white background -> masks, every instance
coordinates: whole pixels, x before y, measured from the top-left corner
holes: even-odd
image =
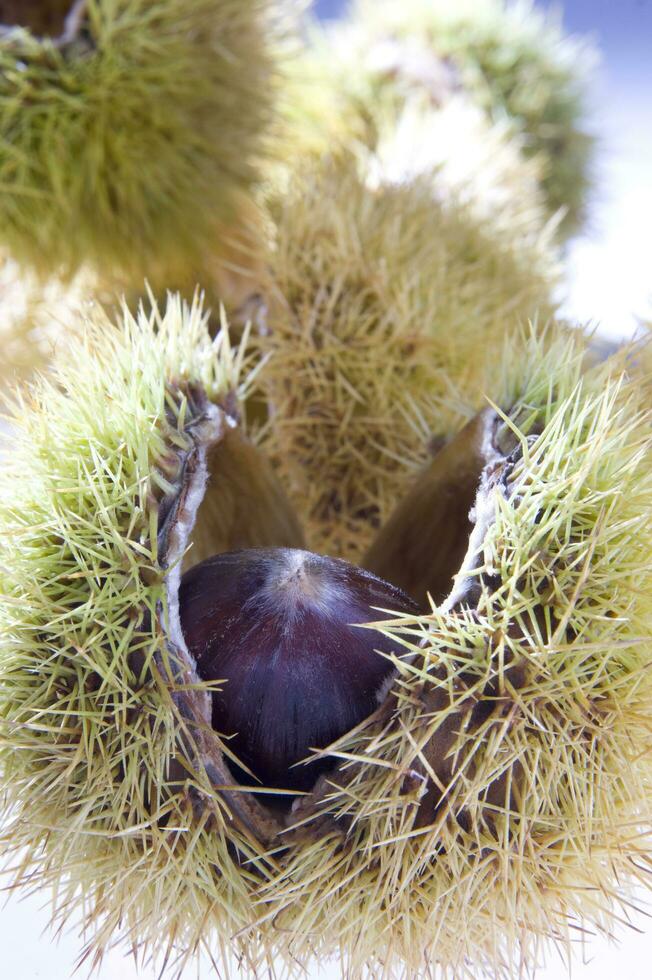
[[[0,913],[0,979],[8,980],[68,980],[72,977],[80,945],[74,933],[66,934],[57,945],[53,944],[47,931],[48,915],[44,906],[47,896],[29,896],[20,901],[14,894]],[[648,929],[647,933],[621,930],[619,946],[597,938],[578,953],[571,972],[574,980],[648,980],[652,975],[652,925],[641,915],[634,921],[640,929]],[[95,976],[100,980],[155,980],[157,974],[152,970],[137,972],[131,960],[117,949],[108,954],[100,971]],[[559,961],[551,958],[547,966],[536,974],[536,980],[565,980],[569,973]],[[306,980],[338,980],[342,975],[338,964],[308,973]],[[202,964],[201,978],[216,977],[209,964]],[[194,980],[197,970],[187,970],[183,980]],[[77,976],[84,977],[88,974],[83,970]],[[250,979],[243,973],[242,980]]]

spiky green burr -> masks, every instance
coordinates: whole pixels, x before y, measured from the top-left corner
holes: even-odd
[[[0,778],[4,851],[17,856],[15,882],[54,886],[57,919],[82,915],[92,957],[121,937],[143,956],[171,957],[178,971],[205,947],[219,958],[238,953],[251,973],[275,957],[291,971],[316,955],[342,954],[355,978],[367,967],[417,975],[435,961],[459,974],[484,967],[503,977],[534,964],[540,942],[568,940],[576,917],[606,930],[650,855],[645,835],[652,823],[651,711],[652,587],[649,559],[652,535],[649,389],[627,376],[622,357],[586,373],[583,338],[546,336],[525,341],[511,370],[496,373],[486,390],[493,400],[423,471],[370,550],[367,562],[407,580],[420,595],[444,582],[441,600],[432,610],[381,624],[406,649],[377,711],[335,745],[341,763],[284,816],[238,786],[228,771],[229,746],[210,726],[210,685],[200,681],[180,630],[177,593],[182,565],[238,547],[301,546],[302,534],[276,478],[243,431],[241,407],[252,384],[243,350],[232,351],[224,332],[211,342],[200,310],[171,299],[165,313],[87,325],[51,381],[40,381],[18,411],[14,441],[0,472]],[[348,462],[355,473],[373,441]],[[392,558],[397,539],[403,541],[400,563]],[[471,514],[459,505],[461,496],[475,503]]]
[[[378,185],[404,182],[417,178],[429,178],[434,196],[441,202],[456,203],[492,231],[496,238],[511,241],[514,248],[526,252],[536,249],[542,238],[556,239],[560,222],[559,215],[549,216],[541,185],[543,171],[540,159],[524,157],[522,140],[516,137],[505,122],[491,122],[483,111],[466,93],[452,94],[441,106],[433,108],[419,98],[409,98],[391,123],[386,122],[379,130],[376,147],[367,154],[358,151],[367,162],[371,180]]]
[[[258,346],[268,359],[258,379],[271,415],[263,444],[277,466],[301,516],[312,548],[358,561],[429,455],[428,442],[448,437],[473,399],[479,404],[489,378],[502,361],[505,336],[520,323],[550,315],[557,268],[548,230],[542,229],[528,241],[498,233],[493,219],[483,220],[456,199],[437,200],[428,175],[410,181],[371,186],[352,157],[326,163],[305,161],[295,172],[289,186],[268,201],[276,231],[268,262],[271,278],[269,309]],[[461,407],[456,387],[465,392],[466,408]]]
[[[230,475],[235,469],[251,494],[264,485],[269,506],[281,494],[264,465],[251,476],[250,451],[238,436],[237,401],[245,380],[241,356],[231,349],[225,332],[212,342],[200,307],[185,308],[177,298],[160,314],[134,320],[126,313],[117,330],[100,313],[82,330],[51,380],[43,380],[16,407],[12,445],[3,457],[2,477],[7,490],[2,503],[3,536],[0,665],[0,747],[3,803],[2,846],[13,854],[22,848],[40,883],[57,888],[55,915],[64,915],[81,887],[88,929],[101,949],[115,930],[161,950],[172,942],[186,949],[233,934],[253,920],[252,886],[268,865],[247,825],[250,805],[235,793],[230,801],[211,786],[221,764],[196,748],[210,729],[210,709],[199,734],[210,686],[201,685],[166,636],[179,615],[165,583],[178,582],[195,500],[205,494],[208,446]],[[246,494],[222,482],[216,506],[209,506],[215,551],[247,543],[247,534],[263,534],[255,517],[241,518]],[[286,531],[271,521],[282,543],[301,543],[290,519]],[[222,529],[221,544],[214,540],[216,522]],[[256,957],[245,941],[239,952]]]
[[[652,810],[652,678],[652,586],[649,557],[652,540],[652,479],[649,401],[623,372],[622,359],[583,374],[584,352],[569,340],[555,342],[547,355],[536,341],[519,365],[520,379],[497,398],[503,410],[485,409],[430,466],[373,547],[370,568],[391,569],[398,584],[431,585],[439,604],[421,617],[404,617],[382,627],[394,636],[412,630],[411,654],[396,662],[399,678],[376,714],[328,750],[340,755],[341,767],[295,810],[296,838],[283,877],[266,888],[274,923],[290,936],[293,956],[338,954],[350,975],[431,976],[436,965],[453,977],[516,977],[533,970],[553,948],[571,961],[578,932],[608,934],[627,911],[636,888],[648,888]],[[469,491],[476,496],[470,518],[458,503]],[[456,536],[468,549],[460,564]],[[448,590],[439,592],[443,572],[449,576]]]
[[[247,266],[246,249],[236,225],[251,206],[247,197],[268,149],[266,141],[275,99],[281,18],[266,0],[160,0],[83,0],[66,5],[67,18],[44,22],[26,5],[5,13],[9,23],[0,36],[0,220],[2,242],[19,262],[45,275],[71,273],[89,263],[106,279],[141,289],[144,277],[156,285],[195,287],[198,278],[207,278],[226,243],[230,263]]]
[[[315,31],[313,46],[299,67],[302,85],[309,93],[302,108],[292,110],[292,116],[305,122],[314,141],[326,132],[347,131],[347,137],[374,147],[401,114],[405,106],[416,99],[421,105],[421,139],[427,142],[429,130],[428,115],[463,92],[482,108],[491,122],[508,128],[525,157],[536,162],[549,212],[562,211],[566,234],[577,228],[583,218],[589,186],[592,142],[585,125],[586,78],[594,57],[587,43],[564,35],[556,21],[538,10],[527,0],[467,0],[453,4],[443,0],[412,0],[399,4],[386,0],[352,0],[348,18],[325,31]]]

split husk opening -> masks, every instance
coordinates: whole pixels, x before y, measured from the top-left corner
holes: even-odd
[[[169,663],[158,665],[171,684],[180,715],[187,721],[194,738],[182,743],[181,754],[189,751],[199,757],[187,761],[204,768],[213,786],[223,794],[234,818],[261,843],[268,844],[287,827],[304,820],[334,784],[351,779],[351,770],[334,769],[320,777],[310,794],[296,798],[288,810],[266,800],[264,787],[238,785],[228,766],[228,748],[211,726],[211,694],[201,685],[196,666],[184,640],[180,623],[178,597],[182,568],[228,550],[264,547],[304,547],[303,533],[275,474],[257,447],[244,436],[235,406],[216,407],[198,390],[186,393],[197,421],[188,429],[192,445],[183,449],[171,448],[167,466],[173,489],[160,501],[158,547],[162,567],[168,569],[166,579],[168,623],[161,623],[168,636]],[[477,582],[476,569],[484,535],[496,509],[496,494],[506,495],[506,481],[513,465],[514,446],[494,409],[486,409],[473,419],[436,457],[418,478],[412,491],[380,532],[365,561],[366,568],[412,594],[425,610],[429,600],[452,612],[463,607],[472,609]],[[425,750],[424,757],[445,785],[452,764],[445,741],[454,739],[455,720],[452,716],[435,743]],[[414,773],[422,797],[423,821],[429,821],[442,790],[424,772]],[[391,682],[380,698],[379,716],[390,715],[395,702]],[[443,692],[432,690],[427,710],[438,711]],[[176,762],[181,779],[184,763]]]
[[[288,969],[338,953],[351,976],[406,972],[418,976],[434,962],[452,970],[461,963],[506,978],[515,955],[533,964],[544,941],[565,942],[577,922],[605,930],[627,906],[630,885],[649,867],[650,781],[650,575],[652,493],[649,390],[629,378],[619,357],[603,368],[588,367],[579,337],[535,336],[517,364],[493,379],[489,392],[502,409],[483,411],[420,476],[422,528],[440,524],[430,537],[432,556],[418,548],[418,527],[405,503],[391,521],[404,546],[373,547],[388,572],[432,591],[433,607],[372,624],[390,641],[394,674],[364,718],[320,752],[328,772],[283,809],[232,767],[233,742],[211,727],[220,675],[202,678],[184,643],[176,600],[183,567],[221,548],[300,543],[296,522],[277,482],[246,437],[251,425],[250,400],[261,371],[222,334],[211,342],[201,310],[173,299],[164,315],[125,317],[123,334],[89,323],[88,338],[34,394],[35,411],[23,410],[2,476],[3,647],[0,722],[6,825],[2,846],[15,860],[14,883],[53,887],[57,923],[80,909],[88,934],[84,955],[99,957],[120,935],[145,955],[177,956],[185,966],[205,947],[215,956],[242,955],[252,976],[274,957]],[[418,572],[422,553],[432,561],[420,579]],[[458,498],[472,499],[471,517]]]

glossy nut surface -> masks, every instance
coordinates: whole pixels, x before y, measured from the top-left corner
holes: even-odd
[[[396,587],[349,563],[299,549],[246,550],[218,555],[192,568],[184,575],[179,596],[183,633],[202,680],[224,680],[222,689],[213,695],[213,727],[223,735],[233,735],[227,744],[264,786],[307,791],[329,764],[325,759],[291,768],[309,755],[310,748],[323,748],[359,723],[377,708],[377,693],[392,670],[392,663],[378,652],[401,654],[405,648],[376,630],[354,626],[389,617],[373,606],[399,613],[415,611],[414,603]]]

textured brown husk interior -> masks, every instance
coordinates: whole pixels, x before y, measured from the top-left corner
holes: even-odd
[[[423,606],[426,595],[430,594],[436,604],[441,603],[451,590],[452,576],[461,566],[469,544],[469,537],[473,526],[469,516],[477,495],[481,474],[487,462],[483,450],[483,445],[486,415],[482,413],[471,420],[453,440],[439,452],[418,478],[412,489],[380,531],[362,564],[375,574],[399,587]]]
[[[59,38],[64,33],[68,16],[81,6],[79,0],[22,0],[0,0],[0,25],[7,27],[22,27],[30,30],[33,34],[43,37]]]

